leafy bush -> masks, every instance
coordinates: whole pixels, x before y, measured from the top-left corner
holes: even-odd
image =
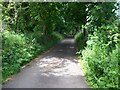
[[[84,36],[82,32],[80,32],[76,34],[74,38],[75,38],[75,41],[78,48],[78,52],[79,51],[81,50],[82,52],[82,48],[83,50],[86,45],[87,37],[88,36]]]
[[[89,49],[87,46],[86,48],[82,53],[83,57],[81,58],[86,61],[83,61],[87,63],[85,64],[87,72],[86,73],[87,79],[91,87],[96,88],[107,88],[105,87],[110,88],[117,88],[118,86],[118,48],[117,48],[110,53],[110,55],[107,55],[107,51],[103,45],[103,47],[101,46],[94,46],[91,51],[90,47]]]
[[[82,62],[84,62],[84,66],[86,78],[89,84],[92,88],[118,88],[118,64],[119,54],[119,50],[118,50],[120,46],[120,34],[119,36],[117,26],[111,25],[110,27],[110,24],[108,29],[108,26],[103,26],[99,27],[97,31],[95,29],[93,35],[89,35],[89,40],[87,42],[87,46],[82,52]],[[104,32],[108,31],[107,32],[109,33],[103,33]],[[101,31],[102,33],[100,33]]]
[[[55,38],[57,42],[57,40],[62,40],[63,38],[64,37],[60,34],[56,32],[52,32],[52,38]]]
[[[2,43],[3,48],[2,53],[2,67],[3,81],[9,76],[13,74],[18,72],[19,71],[21,66],[27,63],[35,57],[42,52],[43,52],[51,47],[55,44],[60,40],[62,36],[61,36],[56,33],[52,34],[50,38],[49,39],[49,40],[48,39],[47,37],[40,34],[41,35],[37,34],[36,36],[36,33],[31,33],[33,34],[27,33],[31,35],[28,35],[20,34],[13,32],[7,31],[5,31],[1,33],[3,38]],[[40,41],[39,39],[37,38],[40,38]],[[39,40],[39,42],[37,41]],[[46,41],[48,42],[44,42]],[[49,43],[48,41],[50,41]]]

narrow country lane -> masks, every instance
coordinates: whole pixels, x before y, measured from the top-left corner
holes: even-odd
[[[88,87],[84,78],[84,76],[81,70],[80,64],[79,63],[75,56],[75,44],[74,39],[70,38],[66,38],[53,48],[45,54],[41,55],[30,63],[26,67],[21,70],[21,72],[16,75],[14,75],[12,79],[3,85],[3,88],[88,88]]]

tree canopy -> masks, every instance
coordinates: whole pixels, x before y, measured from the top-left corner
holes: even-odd
[[[52,46],[54,44],[58,41],[62,39],[62,36],[66,37],[71,36],[75,36],[76,43],[78,48],[78,52],[82,58],[85,64],[87,70],[86,75],[88,81],[91,87],[96,87],[100,88],[102,87],[117,88],[118,86],[118,78],[116,78],[118,74],[118,64],[120,64],[119,56],[118,52],[118,48],[120,45],[120,22],[118,18],[117,12],[119,3],[114,2],[3,2],[0,4],[2,8],[2,14],[3,26],[4,30],[2,34],[3,38],[2,45],[3,43],[3,74],[6,75],[5,78],[10,75],[14,73],[16,67],[18,68],[25,63],[29,61],[28,59],[35,57],[38,53],[48,49],[48,47]],[[26,53],[21,56],[19,55],[23,52]],[[13,39],[12,43],[11,39]],[[12,67],[10,68],[7,67]],[[7,71],[12,71],[10,72]]]

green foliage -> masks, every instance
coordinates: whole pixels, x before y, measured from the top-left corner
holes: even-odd
[[[18,34],[14,32],[6,31],[5,31],[1,33],[3,38],[2,43],[3,48],[2,53],[2,68],[3,80],[5,80],[8,76],[13,75],[13,74],[18,72],[19,71],[21,66],[27,63],[42,52],[46,51],[48,49],[58,42],[58,41],[62,39],[62,36],[56,33],[52,34],[50,38],[48,39],[50,40],[47,39],[46,36],[37,35],[36,33],[32,33],[31,36],[29,36],[22,34]],[[41,41],[37,42],[39,36],[40,39],[39,40]],[[46,40],[46,42],[44,41],[42,40]],[[47,41],[51,41],[49,42]]]
[[[85,11],[86,7],[86,3],[80,3],[82,4],[76,3],[47,3],[43,2],[41,3],[33,2],[35,3],[23,2],[12,2],[8,3],[4,2],[2,4],[2,13],[3,13],[2,17],[5,24],[7,24],[11,29],[12,27],[12,31],[18,32],[22,32],[33,31],[40,29],[42,33],[47,34],[49,34],[53,32],[53,31],[58,32],[67,36],[67,34],[75,34],[78,30],[74,29],[80,25],[81,27],[86,21],[86,13]]]
[[[81,53],[82,51],[81,59],[81,63],[82,61],[84,65],[83,66],[85,72],[86,80],[87,80],[90,87],[95,88],[113,88],[118,88],[119,83],[118,76],[118,69],[119,71],[118,65],[120,61],[119,59],[120,57],[119,51],[120,43],[120,36],[118,26],[119,23],[115,14],[116,7],[115,7],[114,3],[98,3],[92,4],[92,3],[87,6],[88,8],[88,15],[87,22],[84,27],[88,31],[89,37],[88,35],[87,45],[84,50],[81,51],[81,47],[80,42],[84,41],[81,34],[78,34],[78,36],[74,37],[79,39],[75,41],[80,44],[78,45],[79,47]],[[112,25],[111,23],[112,21]]]
[[[89,33],[93,34],[93,33],[95,29],[96,28],[101,27],[103,25],[107,25],[112,23],[110,22],[112,22],[116,19],[118,18],[115,16],[115,13],[117,9],[116,5],[115,7],[116,2],[98,2],[100,3],[96,3],[94,4],[92,3],[88,4],[87,9],[88,7],[87,13],[88,11],[87,15],[87,19],[86,28],[87,29]]]
[[[2,45],[3,43],[3,51],[2,49],[3,55],[2,54],[3,64],[3,77],[4,79],[8,77],[10,75],[19,71],[20,67],[21,66],[28,62],[36,56],[49,48],[59,41],[63,37],[59,34],[62,34],[66,36],[73,35],[77,32],[78,32],[75,37],[75,40],[78,47],[78,52],[79,50],[82,55],[82,60],[85,64],[84,66],[86,70],[86,74],[87,80],[90,86],[96,88],[117,88],[118,86],[118,77],[117,79],[118,71],[118,63],[120,66],[120,59],[118,62],[118,58],[120,58],[118,50],[120,46],[119,44],[120,42],[120,33],[118,29],[118,23],[117,18],[115,14],[117,8],[116,6],[116,2],[111,2],[105,3],[107,2],[88,3],[90,2],[82,3],[77,3],[79,2],[73,3],[46,3],[44,2],[40,3],[36,2],[32,3],[26,2],[12,2],[6,3],[8,2],[3,2],[1,6],[2,8],[2,12],[3,26],[6,30],[6,28],[11,28],[9,29],[11,30],[2,32],[1,34],[3,38]],[[87,40],[87,44],[86,46],[86,42]],[[81,27],[84,26],[84,28]]]
[[[89,40],[87,42],[87,47],[82,52],[82,56],[83,62],[85,62],[84,68],[86,69],[86,73],[87,81],[88,81],[90,86],[94,88],[118,88],[118,67],[119,51],[118,51],[120,44],[120,35],[118,34],[118,30],[117,26],[114,21],[114,24],[112,25],[104,26],[104,25],[100,27],[97,29],[95,29],[93,35],[89,35]]]
[[[75,38],[75,41],[78,48],[77,47],[78,51],[84,49],[85,45],[86,47],[87,36],[83,36],[85,35],[81,32],[80,32],[76,34],[74,38]]]
[[[1,34],[3,38],[2,43],[3,48],[2,53],[2,58],[3,64],[2,62],[3,69],[2,74],[3,72],[3,80],[4,80],[9,76],[13,74],[18,72],[21,66],[27,63],[41,53],[47,50],[55,44],[60,40],[62,39],[62,36],[58,33],[59,31],[54,32],[54,29],[59,26],[61,29],[62,25],[62,23],[60,27],[58,21],[64,22],[63,21],[63,17],[60,18],[60,11],[59,9],[61,8],[62,4],[58,3],[40,3],[34,2],[36,3],[22,2],[12,2],[6,3],[8,2],[4,2],[1,4],[2,10],[3,27],[5,30],[7,30],[0,33]]]
[[[64,38],[61,36],[62,35],[56,32],[53,32],[52,34],[52,38],[55,38],[57,42],[57,40],[62,40]]]
[[[84,51],[83,49],[82,56],[83,56],[82,59],[87,63],[85,64],[87,71],[86,73],[87,79],[91,87],[96,88],[117,88],[118,86],[118,47],[117,45],[115,51],[113,48],[112,52],[109,52],[109,55],[107,54],[108,52],[107,48],[108,49],[106,46],[102,45],[101,44],[97,45],[92,44],[92,45],[89,45],[92,46],[92,48],[88,47],[90,46],[88,45]],[[95,43],[95,41],[92,42]]]

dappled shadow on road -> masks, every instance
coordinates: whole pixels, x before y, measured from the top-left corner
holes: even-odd
[[[48,53],[41,59],[37,61],[36,65],[41,73],[43,75],[50,76],[48,75],[62,76],[66,76],[66,75],[68,76],[79,75],[83,76],[83,74],[80,69],[80,65],[78,61],[75,57],[75,46],[74,39],[68,38],[64,40],[57,45],[57,47],[56,47]]]
[[[83,76],[83,74],[80,70],[80,68],[78,62],[77,63],[76,59],[71,58],[67,59],[69,58],[65,58],[51,57],[47,57],[42,59],[37,63],[36,64],[37,66],[42,75],[46,75],[47,76],[51,75],[60,76],[68,76],[79,75]]]

